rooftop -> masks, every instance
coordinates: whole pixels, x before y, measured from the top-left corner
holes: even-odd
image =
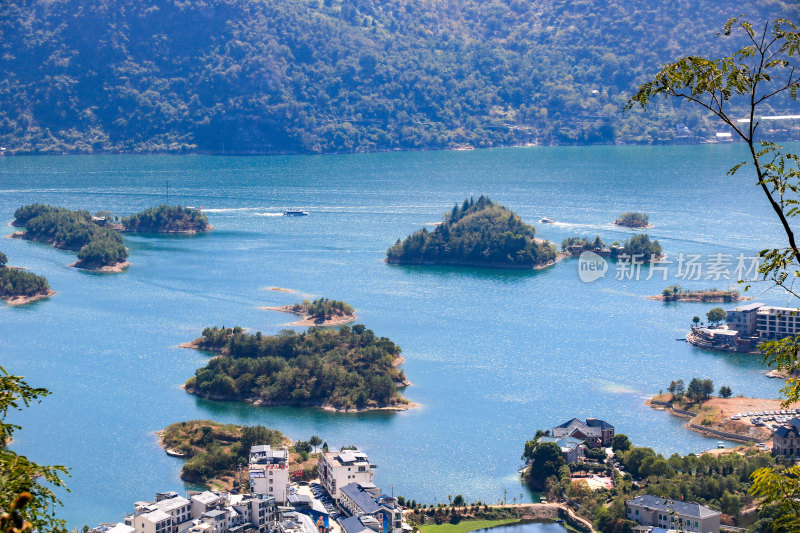
[[[747,304],[741,306],[737,306],[733,311],[741,312],[752,311],[764,306],[766,304],[759,302],[755,302]],[[732,311],[727,311],[730,312]]]
[[[694,503],[672,500],[652,495],[640,495],[633,499],[626,502],[656,510],[674,512],[680,515],[698,518],[704,518],[722,514],[702,505]]]
[[[361,533],[363,532],[374,533],[372,530],[363,525],[362,521],[358,517],[353,516],[346,518],[339,521],[341,527],[345,533]]]
[[[371,514],[378,511],[380,509],[380,505],[376,502],[375,496],[365,491],[365,489],[357,483],[351,483],[344,486],[339,490],[344,494],[359,508],[366,514]]]
[[[159,509],[156,510],[140,515],[148,520],[152,523],[158,523],[162,522],[166,520],[172,520],[172,516]]]
[[[331,452],[323,453],[323,457],[329,462],[333,464],[346,465],[350,465],[361,462],[368,463],[368,458],[366,454],[357,450],[348,450],[341,452]]]
[[[774,435],[784,438],[796,438],[800,437],[800,418],[795,417],[786,424],[779,427],[774,431]]]

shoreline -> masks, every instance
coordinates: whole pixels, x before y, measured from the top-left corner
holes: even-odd
[[[320,323],[316,322],[311,316],[301,312],[295,312],[290,305],[277,307],[273,306],[261,306],[260,309],[288,313],[298,316],[302,316],[303,318],[297,321],[289,323],[292,326],[332,326],[343,325],[354,321],[359,317],[354,313],[351,315],[341,315],[331,318]]]
[[[655,395],[644,402],[652,409],[665,411],[674,416],[688,420],[684,427],[699,434],[709,437],[730,440],[744,443],[767,442],[772,438],[772,431],[764,427],[758,427],[751,424],[744,419],[736,420],[731,420],[729,416],[740,412],[772,410],[780,410],[781,399],[768,399],[737,397],[725,398],[711,397],[707,400],[687,405],[687,410],[673,405],[669,394]],[[709,423],[702,423],[710,421],[706,417],[719,419]],[[697,411],[689,410],[696,407]]]
[[[555,259],[549,262],[532,266],[516,266],[504,264],[484,264],[460,262],[435,262],[425,261],[415,262],[392,260],[385,258],[381,261],[387,264],[403,266],[435,266],[458,267],[511,270],[524,271],[532,271],[543,270],[553,266],[571,256],[558,251]]]
[[[25,305],[37,301],[48,298],[56,294],[56,291],[49,289],[44,293],[40,293],[30,296],[18,296],[4,297],[0,298],[5,301],[7,305],[12,306],[16,306]]]
[[[122,272],[130,266],[130,262],[126,261],[120,262],[113,265],[104,265],[100,266],[93,264],[88,264],[81,261],[77,261],[66,266],[68,267],[75,268],[88,271],[102,273],[118,273]]]
[[[186,392],[208,400],[230,402],[239,402],[248,403],[257,407],[279,407],[283,406],[303,408],[317,408],[328,412],[341,413],[360,413],[376,411],[391,411],[400,412],[420,407],[420,404],[411,401],[404,398],[407,403],[397,405],[348,409],[338,408],[330,405],[315,401],[293,402],[267,402],[260,400],[249,398],[236,399],[211,395],[204,395],[187,388],[185,384],[179,386]]]
[[[117,230],[122,234],[163,234],[186,235],[199,234],[209,232],[215,229],[213,226],[209,225],[206,229],[198,230],[199,229],[181,230],[158,230],[154,229],[146,230]]]
[[[620,227],[630,229],[649,229],[654,227],[655,226],[651,224],[641,225],[619,224],[616,220],[611,224],[618,227]]]

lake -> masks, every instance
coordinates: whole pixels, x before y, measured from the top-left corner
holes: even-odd
[[[178,420],[204,419],[277,428],[295,440],[320,435],[332,448],[357,444],[378,465],[374,481],[387,492],[430,503],[447,501],[447,495],[462,494],[469,501],[532,500],[517,476],[524,443],[536,433],[577,416],[606,419],[638,445],[651,446],[663,454],[698,452],[716,447],[716,442],[682,428],[683,421],[642,403],[674,379],[709,378],[739,394],[775,398],[782,383],[765,377],[759,356],[706,352],[682,342],[693,315],[703,316],[714,304],[664,303],[645,299],[676,282],[687,288],[730,287],[730,279],[680,279],[674,261],[666,274],[644,268],[638,280],[610,266],[606,276],[588,284],[580,280],[575,258],[537,272],[389,265],[383,262],[388,245],[430,223],[468,196],[486,194],[537,226],[537,236],[557,242],[570,235],[601,236],[607,241],[623,240],[635,232],[610,225],[621,211],[648,212],[654,228],[647,230],[673,259],[692,254],[752,257],[762,246],[782,245],[777,221],[746,168],[729,178],[724,171],[748,154],[738,144],[670,147],[543,147],[444,152],[414,152],[324,156],[227,157],[205,156],[53,156],[0,158],[0,221],[10,222],[17,206],[37,202],[126,215],[164,202],[203,207],[215,231],[199,236],[125,236],[132,266],[123,274],[101,275],[68,268],[75,254],[15,238],[0,241],[10,263],[46,276],[57,295],[25,307],[0,306],[0,364],[53,394],[11,419],[23,425],[11,447],[43,464],[65,464],[73,469],[61,514],[72,527],[121,520],[136,500],[152,498],[156,491],[186,490],[178,476],[181,463],[160,450],[154,432]],[[361,323],[402,346],[409,386],[404,395],[421,407],[400,413],[337,414],[309,408],[264,408],[198,399],[179,388],[209,356],[176,346],[197,337],[205,326],[241,326],[270,335],[285,328],[294,316],[260,309],[320,296],[347,301],[356,308]],[[751,290],[758,301],[783,305],[790,301],[758,284]],[[282,217],[285,209],[306,209],[310,217]],[[539,224],[541,217],[555,217],[556,224]],[[292,288],[296,293],[275,292],[270,287]]]

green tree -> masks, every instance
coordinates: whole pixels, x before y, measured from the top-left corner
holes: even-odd
[[[566,461],[563,456],[561,449],[556,443],[549,442],[539,443],[531,453],[531,463],[527,475],[528,484],[532,487],[541,489],[545,487],[545,482],[549,477],[558,475],[561,467],[566,465]]]
[[[21,376],[11,375],[0,365],[0,510],[6,510],[0,517],[0,531],[14,531],[13,527],[20,531],[35,528],[41,531],[66,532],[66,522],[55,517],[55,508],[62,504],[55,492],[56,489],[66,489],[61,477],[69,472],[61,465],[50,466],[40,465],[6,448],[4,444],[10,442],[15,431],[22,429],[19,425],[8,422],[8,414],[22,409],[50,394],[47,389],[31,387]]]
[[[320,437],[316,435],[312,435],[312,436],[309,440],[309,444],[314,447],[314,451],[316,454],[316,448],[323,442],[321,438]]]
[[[461,494],[457,494],[453,499],[452,501],[452,505],[456,507],[462,507],[465,505],[465,501],[463,496]]]
[[[627,435],[621,433],[619,434],[615,434],[612,440],[612,450],[615,452],[624,452],[628,450],[633,446]]]
[[[719,307],[716,307],[707,312],[706,316],[710,324],[715,325],[725,320],[727,316],[726,311]]]
[[[718,393],[721,398],[730,398],[732,394],[732,391],[730,387],[726,386],[721,386]]]
[[[7,263],[8,258],[7,257],[4,253],[0,252],[0,268],[5,267]]]
[[[692,321],[695,327],[697,327],[699,324],[701,320],[699,316],[695,315],[692,319]]]

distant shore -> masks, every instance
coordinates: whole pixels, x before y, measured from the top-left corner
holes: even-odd
[[[288,313],[303,317],[302,319],[291,323],[288,325],[297,326],[332,326],[343,325],[352,322],[359,317],[354,313],[349,315],[338,315],[318,323],[313,317],[302,312],[295,312],[291,305],[277,307],[263,306],[259,308],[261,309]]]
[[[699,303],[723,303],[744,301],[750,299],[741,295],[737,292],[727,291],[710,291],[692,291],[682,292],[672,295],[666,296],[662,294],[658,295],[647,296],[647,300],[664,301],[675,301]]]
[[[40,293],[30,296],[15,296],[5,297],[1,298],[9,305],[12,306],[16,306],[25,305],[37,301],[48,298],[56,294],[56,291],[52,290],[47,290],[46,292]]]
[[[213,226],[209,225],[204,229],[171,230],[159,230],[155,229],[143,230],[131,230],[123,229],[118,231],[124,234],[182,234],[186,235],[204,233],[211,231],[215,229]]]

